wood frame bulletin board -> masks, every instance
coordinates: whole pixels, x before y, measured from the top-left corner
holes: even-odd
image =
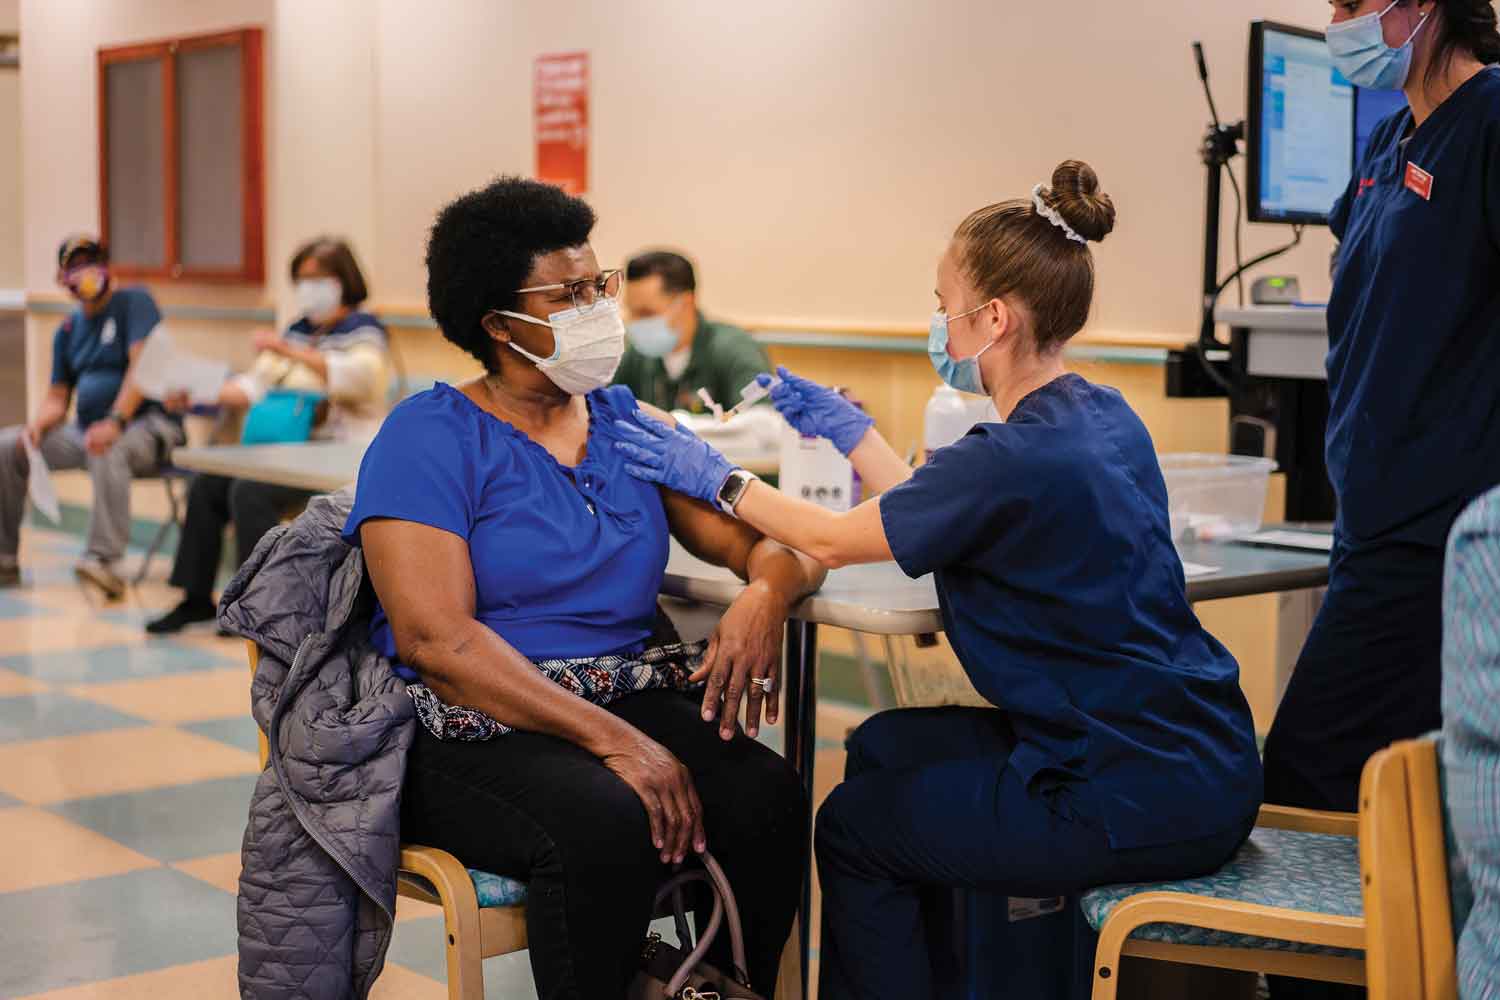
[[[168,281],[235,284],[261,284],[265,276],[263,137],[264,133],[263,30],[250,27],[236,30],[99,49],[97,59],[100,236],[112,250],[112,268],[122,277]],[[179,89],[179,61],[186,54],[224,48],[238,49],[239,92],[236,96],[239,112],[239,255],[237,264],[204,266],[184,259],[181,110],[185,94]],[[114,252],[118,241],[111,234],[110,68],[122,63],[154,63],[160,66],[161,208],[163,218],[160,260],[121,259]]]

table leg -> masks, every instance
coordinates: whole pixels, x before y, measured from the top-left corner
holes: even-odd
[[[817,624],[793,620],[787,623],[783,685],[785,693],[784,714],[785,756],[800,776],[807,801],[811,803],[813,798],[817,708],[816,697]],[[812,829],[810,821],[803,840],[808,848],[809,865],[805,872],[799,903],[798,935],[803,997],[808,995],[808,972],[811,915],[812,857]]]

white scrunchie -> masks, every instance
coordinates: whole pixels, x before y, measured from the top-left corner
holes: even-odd
[[[1046,203],[1042,196],[1044,185],[1039,183],[1033,188],[1033,202],[1036,213],[1049,221],[1064,232],[1068,239],[1087,245],[1087,240],[1070,226],[1058,211]]]

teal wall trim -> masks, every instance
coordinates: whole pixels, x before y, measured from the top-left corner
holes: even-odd
[[[277,321],[274,309],[262,307],[235,307],[168,305],[162,307],[164,318],[197,322],[223,322],[273,324]],[[72,303],[48,300],[27,300],[26,311],[44,315],[68,315],[75,308]]]

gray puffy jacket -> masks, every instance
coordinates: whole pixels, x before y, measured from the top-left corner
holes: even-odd
[[[373,597],[366,584],[362,552],[345,544],[339,536],[352,504],[352,492],[314,498],[297,521],[268,533],[225,591],[219,610],[220,625],[256,643],[262,652],[252,685],[252,713],[270,742],[270,759],[254,790],[243,845],[238,907],[240,993],[245,1000],[365,998],[382,969],[392,933],[399,854],[400,800],[407,752],[415,735],[415,711],[402,682],[367,640]]]

